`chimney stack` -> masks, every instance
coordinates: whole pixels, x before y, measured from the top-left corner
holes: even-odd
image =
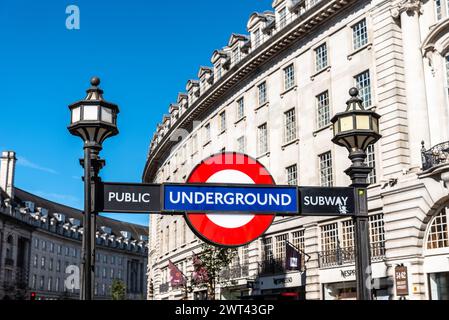
[[[11,151],[2,151],[0,170],[0,187],[12,200],[14,197],[14,183],[15,165],[16,161],[15,152]]]

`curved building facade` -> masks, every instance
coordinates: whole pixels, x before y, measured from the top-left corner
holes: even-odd
[[[267,167],[277,183],[308,186],[348,186],[350,182],[344,171],[350,164],[345,150],[333,144],[330,120],[334,114],[345,109],[349,88],[357,86],[366,108],[371,108],[381,115],[381,140],[368,150],[368,163],[375,168],[370,176],[369,200],[373,287],[376,299],[398,299],[404,295],[396,289],[395,268],[401,264],[407,268],[406,299],[449,299],[449,238],[446,208],[448,204],[449,138],[448,114],[449,62],[449,5],[447,1],[320,0],[290,1],[277,0],[272,3],[273,11],[252,14],[247,24],[248,35],[232,34],[226,46],[213,52],[210,67],[200,67],[197,80],[188,80],[185,93],[180,93],[163,118],[152,138],[143,175],[143,182],[185,182],[195,165],[212,154],[222,151],[239,151],[256,158]],[[239,250],[238,256],[222,277],[231,279],[218,290],[216,298],[238,298],[355,299],[354,227],[351,219],[308,217],[277,218],[264,237]],[[182,299],[184,292],[170,288],[169,259],[188,275],[192,270],[191,261],[192,251],[199,252],[200,242],[187,227],[182,216],[151,215],[148,279],[150,299]],[[304,263],[301,273],[283,270],[287,240],[303,251]],[[204,292],[189,293],[189,298],[202,298]]]

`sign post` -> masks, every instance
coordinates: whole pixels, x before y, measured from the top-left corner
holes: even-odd
[[[406,266],[400,265],[395,267],[395,275],[396,291],[396,295],[400,297],[404,297],[409,295],[408,278],[408,271]]]

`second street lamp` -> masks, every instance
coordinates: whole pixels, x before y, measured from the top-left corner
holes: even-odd
[[[74,103],[69,106],[71,113],[71,123],[68,128],[71,134],[78,136],[84,141],[84,158],[79,161],[84,169],[84,207],[83,230],[82,261],[81,281],[80,300],[92,300],[94,295],[93,289],[95,265],[96,218],[95,199],[96,199],[95,186],[99,181],[98,173],[105,164],[104,160],[100,159],[99,153],[102,149],[102,144],[107,138],[118,134],[117,123],[117,116],[119,109],[117,105],[104,101],[103,96],[103,92],[98,86],[100,83],[100,78],[94,77],[91,80],[91,86],[87,91],[87,95],[85,99]]]
[[[349,152],[349,158],[353,164],[344,172],[352,179],[352,185],[355,189],[356,195],[356,207],[357,213],[355,217],[356,264],[357,298],[360,300],[372,300],[371,279],[371,260],[369,228],[369,221],[367,201],[367,179],[369,174],[373,168],[366,165],[365,161],[367,157],[366,150],[368,146],[377,142],[382,137],[379,133],[379,121],[380,115],[371,110],[366,110],[363,106],[363,102],[358,96],[360,91],[356,88],[352,88],[349,92],[351,96],[347,103],[347,109],[343,112],[336,114],[332,120],[334,131],[334,137],[332,140],[335,144],[345,147]]]

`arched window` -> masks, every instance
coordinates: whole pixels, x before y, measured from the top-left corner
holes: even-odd
[[[430,221],[428,231],[426,246],[427,249],[432,249],[445,248],[449,247],[449,236],[448,231],[447,212],[447,208],[443,208],[440,212],[436,214],[434,218]]]

